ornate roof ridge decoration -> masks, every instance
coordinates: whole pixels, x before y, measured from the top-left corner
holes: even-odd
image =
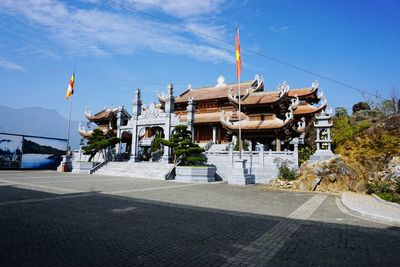
[[[227,94],[228,98],[233,104],[237,105],[239,104],[239,100],[238,100],[240,96],[238,96],[235,92],[232,96],[233,90],[232,86],[228,91]],[[248,88],[246,88],[246,91],[244,95],[242,96],[241,101],[243,103],[250,94],[250,92]]]
[[[167,93],[162,92],[161,94],[158,90],[156,91],[157,97],[160,103],[162,104],[166,102],[168,98],[175,97],[173,96],[174,90],[173,90],[174,88],[173,83],[170,82],[167,86]],[[186,93],[189,89],[190,84],[187,91],[185,91]]]
[[[78,127],[78,131],[81,136],[83,137],[87,137],[92,135],[93,130],[87,131],[89,130],[86,130],[85,126],[82,125],[82,123],[79,123]]]
[[[300,121],[298,121],[294,126],[293,124],[293,128],[296,132],[300,133],[303,133],[305,131],[306,127],[306,122],[305,117],[301,117]]]
[[[219,85],[212,86],[208,86],[197,88],[190,88],[175,98],[175,103],[185,103],[188,101],[188,97],[195,97],[196,101],[211,100],[227,98],[227,94],[228,90],[232,87],[237,88],[237,83],[226,84],[224,80],[223,85],[221,79]],[[255,79],[247,81],[243,81],[240,83],[241,91],[241,96],[245,91],[245,89],[249,89],[250,92],[255,91],[262,90],[263,86],[263,78],[259,75],[255,75]],[[162,103],[162,94],[160,100]]]
[[[316,80],[313,82],[312,83],[310,90],[312,92],[313,92],[319,88],[319,82]]]
[[[226,86],[225,80],[224,76],[220,75],[217,80],[217,85],[216,83],[215,87],[221,87]]]
[[[240,121],[234,121],[236,122],[228,121],[230,120],[226,117],[226,113],[227,112],[223,111],[220,113],[220,121],[223,126],[229,130],[238,130],[239,128],[239,122],[241,125],[242,130],[260,130],[279,129],[284,127],[290,124],[290,123],[293,119],[293,113],[288,111],[285,115],[285,120],[280,119],[275,116],[274,119],[269,120],[265,120],[251,121],[247,116],[247,118]]]
[[[92,121],[108,119],[113,116],[117,116],[118,111],[119,112],[122,112],[124,115],[130,119],[131,117],[131,115],[125,110],[124,105],[122,105],[118,107],[110,107],[112,108],[105,107],[101,110],[95,114],[92,114],[91,110],[87,107],[85,109],[84,113],[86,118],[90,121]]]
[[[281,98],[286,95],[287,95],[290,89],[290,87],[285,80],[284,82],[283,80],[283,83],[278,85],[278,88],[277,88],[279,92],[278,94],[279,98]]]
[[[291,98],[291,105],[290,103],[289,109],[293,110],[292,111],[298,107],[300,103],[300,101],[297,95],[295,95],[294,98]]]

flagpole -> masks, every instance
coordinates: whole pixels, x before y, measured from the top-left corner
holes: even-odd
[[[238,115],[239,119],[239,158],[241,161],[242,157],[242,142],[241,125],[241,102],[240,85],[240,73],[237,77],[238,90],[239,104],[238,103],[239,109]],[[237,28],[237,29],[238,43],[240,39],[239,34],[239,28]]]
[[[66,155],[68,155],[69,146],[70,138],[70,124],[71,116],[72,102],[72,98],[70,97],[69,109],[68,124],[67,139],[67,146]]]
[[[68,156],[69,145],[70,141],[70,128],[71,118],[72,102],[72,94],[69,98],[70,101],[69,106],[69,110],[68,123],[67,140],[67,145],[66,156]],[[75,81],[75,66],[74,68],[73,74],[74,78],[74,83]]]

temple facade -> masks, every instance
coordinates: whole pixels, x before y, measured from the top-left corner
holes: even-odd
[[[192,88],[189,84],[188,89],[175,97],[173,84],[169,84],[165,93],[161,93],[157,95],[159,103],[151,103],[148,107],[142,103],[140,89],[136,90],[130,114],[123,106],[116,108],[106,108],[93,115],[88,109],[84,112],[89,122],[95,123],[106,134],[111,134],[121,138],[123,142],[116,147],[116,154],[129,154],[132,161],[148,160],[145,154],[155,136],[159,136],[168,139],[172,133],[176,125],[185,124],[192,130],[193,141],[208,149],[212,147],[227,150],[237,139],[239,128],[241,128],[242,138],[250,145],[249,150],[256,150],[275,151],[286,150],[290,148],[291,141],[302,136],[307,125],[313,121],[316,115],[326,108],[327,102],[317,82],[313,82],[309,87],[291,89],[285,81],[274,90],[265,90],[263,77],[255,75],[255,79],[239,83],[226,84],[224,79],[221,75],[214,86],[198,88]],[[92,131],[80,125],[79,131],[82,137],[88,137]],[[171,153],[169,148],[165,148],[161,160],[167,162]],[[241,101],[241,112],[239,112],[239,97]]]

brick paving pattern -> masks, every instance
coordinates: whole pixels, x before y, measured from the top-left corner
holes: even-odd
[[[51,172],[0,172],[0,266],[220,266],[224,265],[263,266],[400,266],[400,228],[377,223],[350,216],[341,212],[336,205],[336,196],[321,194],[267,191],[261,186],[236,187],[223,184],[194,185],[143,179],[121,179],[117,177],[60,174]]]

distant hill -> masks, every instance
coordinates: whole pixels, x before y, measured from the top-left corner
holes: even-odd
[[[0,105],[0,132],[19,134],[42,136],[57,138],[66,138],[67,133],[68,121],[55,110],[46,109],[41,107],[33,107],[17,109],[12,108]],[[80,136],[77,130],[79,123],[78,121],[71,121],[71,134],[70,141],[73,149],[78,149],[79,145]]]

